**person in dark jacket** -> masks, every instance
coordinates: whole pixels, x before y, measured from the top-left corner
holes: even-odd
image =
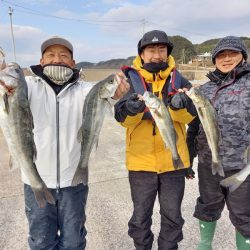
[[[190,165],[188,148],[186,142],[186,130],[185,126],[195,118],[194,109],[190,100],[182,93],[178,93],[178,89],[188,88],[192,85],[175,69],[175,62],[171,54],[173,46],[165,32],[157,30],[146,32],[138,44],[138,55],[133,62],[133,67],[123,68],[131,85],[130,90],[125,97],[120,100],[115,106],[115,119],[125,127],[127,132],[126,141],[126,165],[129,172],[129,181],[134,209],[133,214],[128,224],[129,229],[128,234],[133,239],[136,250],[148,250],[152,248],[154,236],[151,230],[153,209],[157,193],[159,198],[161,219],[161,227],[158,239],[158,249],[178,249],[178,244],[183,238],[182,229],[184,222],[181,212],[181,205],[184,193],[185,179],[186,170]],[[173,165],[170,149],[166,148],[160,133],[151,116],[145,109],[145,102],[138,99],[138,93],[142,94],[146,90],[152,92],[164,101],[166,105],[170,106],[169,110],[172,118],[177,136],[177,148],[185,168],[176,170]]]
[[[210,99],[217,113],[220,134],[219,145],[219,154],[225,174],[225,178],[218,175],[212,175],[211,165],[212,167],[211,154],[204,131],[198,119],[191,124],[187,132],[188,144],[195,154],[196,148],[198,155],[198,167],[199,189],[200,194],[196,204],[194,215],[199,220],[200,228],[200,240],[198,250],[205,250],[212,249],[212,243],[217,221],[221,216],[225,203],[229,211],[229,217],[236,230],[236,241],[237,249],[242,250],[250,249],[250,176],[231,194],[227,188],[220,186],[220,181],[238,172],[246,166],[247,162],[246,151],[249,149],[250,139],[250,67],[246,61],[248,57],[247,48],[243,41],[238,37],[232,36],[228,36],[221,39],[213,50],[212,56],[212,60],[216,67],[215,71],[209,73],[207,77],[211,80],[200,87],[201,91]]]

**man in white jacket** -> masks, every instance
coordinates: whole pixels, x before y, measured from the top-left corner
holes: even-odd
[[[47,203],[44,208],[40,208],[37,203],[33,192],[26,177],[22,176],[24,183],[25,208],[27,217],[29,224],[29,245],[32,250],[36,250],[40,249],[47,250],[57,249],[64,250],[80,250],[85,249],[86,244],[85,209],[88,191],[88,185],[81,184],[72,188],[71,183],[80,158],[81,148],[81,144],[77,140],[77,132],[81,125],[82,117],[82,109],[85,97],[91,88],[90,84],[79,82],[79,72],[75,67],[75,62],[73,58],[73,45],[67,40],[60,37],[52,37],[44,42],[41,46],[42,57],[39,65],[31,66],[34,75],[26,77],[28,88],[28,95],[34,123],[34,138],[37,150],[36,166],[41,177],[49,189],[55,200],[55,205]],[[129,90],[129,85],[122,77],[113,99],[119,99]]]

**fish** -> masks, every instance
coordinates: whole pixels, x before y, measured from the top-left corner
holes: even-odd
[[[77,136],[78,141],[81,143],[81,153],[78,165],[72,180],[72,186],[76,186],[82,182],[85,186],[88,182],[88,166],[90,155],[95,144],[97,147],[100,133],[104,120],[106,113],[110,110],[111,106],[109,98],[113,97],[120,81],[119,77],[113,74],[95,84],[91,89],[87,95],[85,99],[82,111],[82,123]]]
[[[51,204],[55,204],[55,201],[52,195],[38,173],[35,163],[36,155],[37,153],[33,133],[33,119],[28,100],[28,93],[27,84],[22,70],[18,64],[14,63],[8,63],[0,72],[0,126],[8,147],[12,163],[18,166],[23,174],[27,177],[29,181],[39,207],[43,208],[47,202]]]
[[[4,69],[6,67],[5,58],[5,54],[4,50],[0,47],[0,70]]]
[[[231,193],[237,189],[246,179],[249,176],[250,172],[250,151],[248,146],[247,151],[247,162],[245,167],[235,174],[220,181],[220,185],[226,188],[228,188],[230,193]]]
[[[212,155],[212,173],[213,175],[217,174],[223,177],[225,176],[223,167],[222,166],[219,155],[219,130],[216,110],[214,108],[211,102],[208,98],[203,95],[199,88],[195,87],[192,87],[187,91],[185,93],[192,101],[196,108],[198,115],[199,118],[205,132],[209,147],[211,151]]]
[[[179,154],[177,150],[176,141],[177,143],[177,136],[173,123],[171,116],[168,109],[162,100],[152,93],[148,91],[145,91],[142,97],[142,98],[145,102],[146,107],[149,109],[152,116],[154,120],[156,125],[158,128],[165,145],[171,151],[172,155],[172,159],[174,168],[176,169],[180,168],[184,168],[184,165]]]

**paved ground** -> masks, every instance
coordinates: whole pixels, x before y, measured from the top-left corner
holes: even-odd
[[[125,130],[110,117],[105,120],[105,123],[101,133],[98,150],[92,154],[90,165],[90,189],[87,207],[87,226],[88,232],[87,241],[87,250],[130,250],[134,249],[131,239],[127,236],[127,222],[131,216],[132,206],[127,176],[124,164],[124,146]],[[9,162],[9,156],[2,136],[0,133],[0,222],[0,249],[7,250],[24,250],[28,249],[27,242],[27,221],[24,213],[23,188],[18,171],[10,171],[8,166]],[[197,195],[197,179],[186,182],[186,190],[182,208],[183,216],[185,220],[184,231],[184,239],[181,243],[179,249],[182,250],[193,250],[198,242],[198,227],[197,220],[192,215]],[[213,246],[215,250],[232,250],[236,249],[234,241],[234,230],[229,221],[227,211],[225,210],[222,217],[219,221]],[[153,217],[153,225],[152,229],[156,238],[159,231],[159,207],[156,202]],[[154,245],[153,250],[157,249],[156,243]]]

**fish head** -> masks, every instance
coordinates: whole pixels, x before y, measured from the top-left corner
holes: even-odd
[[[119,84],[119,80],[116,75],[113,74],[107,77],[107,78],[100,82],[101,83],[100,85],[99,94],[100,98],[106,99],[109,98],[113,97],[117,88]]]
[[[14,63],[9,63],[6,65],[0,70],[0,85],[8,90],[8,89],[12,89],[12,90],[18,87],[21,77],[23,77],[23,75],[22,70],[18,64]]]
[[[145,102],[145,104],[148,108],[157,110],[161,106],[161,102],[159,98],[151,92],[147,91],[145,91],[142,97],[142,98]]]
[[[200,106],[204,106],[206,102],[206,99],[199,89],[200,88],[195,87],[191,87],[193,88],[189,88],[191,89],[185,92],[189,98],[193,101],[194,104]]]

